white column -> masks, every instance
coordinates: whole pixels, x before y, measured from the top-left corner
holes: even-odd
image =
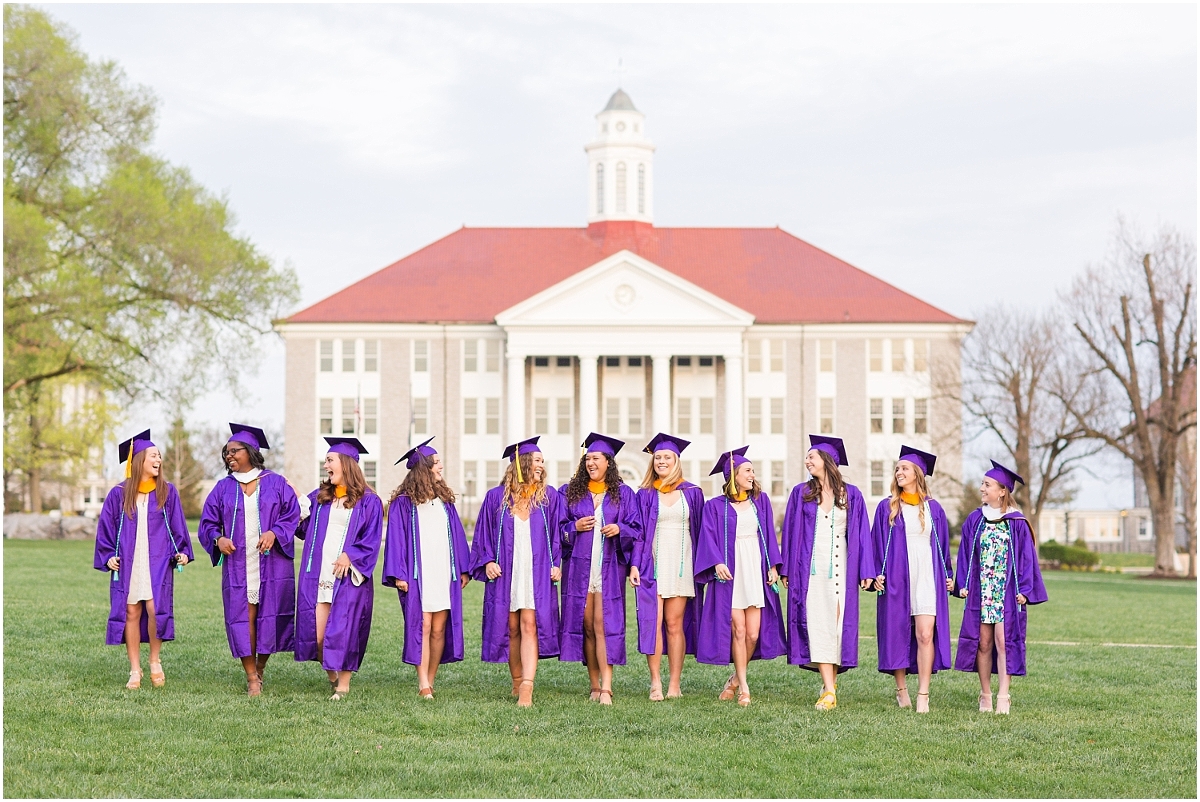
[[[670,367],[671,355],[654,355],[652,359],[652,390],[653,398],[651,435],[656,432],[671,433],[671,422]]]
[[[507,357],[507,387],[506,398],[508,413],[508,421],[506,438],[508,443],[514,443],[525,438],[525,356],[514,354],[510,352]]]
[[[726,449],[733,449],[745,444],[743,430],[744,410],[744,398],[742,364],[743,366],[742,354],[724,355],[725,369],[725,410],[726,414],[725,429],[725,437]]]
[[[580,442],[589,433],[598,430],[598,410],[597,406],[598,382],[598,355],[578,355],[580,366],[580,388],[579,411]]]

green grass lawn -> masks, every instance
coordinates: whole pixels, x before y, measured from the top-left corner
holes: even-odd
[[[176,579],[176,642],[163,647],[167,687],[127,692],[124,648],[103,646],[108,577],[91,569],[92,543],[4,541],[4,791],[6,796],[358,796],[1045,797],[1196,796],[1196,584],[1100,574],[1052,573],[1045,578],[1052,601],[1030,611],[1029,677],[1014,679],[1012,716],[1002,717],[976,713],[976,677],[950,671],[934,677],[931,715],[921,716],[895,708],[892,679],[874,671],[874,639],[860,641],[860,668],[842,676],[836,712],[815,711],[818,677],[778,661],[751,664],[752,707],[745,709],[715,700],[727,671],[687,662],[683,699],[655,704],[646,699],[648,673],[640,655],[616,672],[614,708],[589,705],[584,667],[543,660],[532,710],[518,710],[510,698],[507,668],[478,662],[481,586],[472,582],[467,593],[467,661],[441,670],[436,702],[418,701],[414,670],[400,662],[400,615],[394,591],[379,588],[370,651],[345,703],[330,703],[324,673],[314,664],[297,665],[286,656],[271,662],[263,697],[247,699],[240,667],[227,653],[216,569],[194,564]],[[874,595],[864,594],[863,634],[873,634]],[[1126,648],[1101,643],[1167,644],[1194,648]],[[955,637],[962,603],[953,602]]]

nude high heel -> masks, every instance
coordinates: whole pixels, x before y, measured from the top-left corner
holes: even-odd
[[[1009,715],[1010,709],[1011,698],[1010,694],[997,694],[995,714]]]
[[[139,689],[141,683],[142,673],[139,669],[135,671],[131,670],[128,682],[125,687],[132,690]]]
[[[165,675],[162,669],[161,661],[157,663],[153,662],[150,665],[150,678],[153,687],[162,687],[165,683]]]

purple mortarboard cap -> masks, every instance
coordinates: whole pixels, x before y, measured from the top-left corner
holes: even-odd
[[[539,436],[535,436],[506,447],[502,455],[504,459],[514,460],[517,455],[537,452],[541,451],[538,445]]]
[[[928,453],[902,444],[899,459],[911,462],[919,468],[927,476],[933,475],[937,456]]]
[[[432,437],[405,453],[395,464],[406,461],[406,467],[411,470],[418,464],[423,457],[431,457],[439,452],[428,445],[435,438]]]
[[[993,479],[1008,489],[1010,493],[1015,491],[1015,483],[1018,482],[1025,485],[1025,480],[1019,475],[994,460],[990,460],[993,468],[985,473],[985,476]]]
[[[611,458],[615,456],[623,447],[625,443],[617,439],[593,432],[589,434],[582,445],[588,452],[602,453]]]
[[[837,465],[844,466],[848,466],[848,461],[842,439],[834,437],[820,435],[810,434],[810,448],[819,450],[824,452],[831,456]]]
[[[360,455],[369,453],[357,438],[337,437],[326,437],[324,438],[331,448],[327,450],[331,453],[336,453],[351,457],[354,461],[359,461]]]
[[[152,432],[148,429],[119,444],[118,448],[119,456],[119,462],[123,463],[142,451],[156,445],[150,440]]]
[[[269,450],[269,445],[266,436],[262,429],[242,424],[230,423],[232,434],[229,441],[238,441],[261,450]]]
[[[749,446],[748,445],[721,454],[709,475],[714,475],[720,473],[727,482],[730,479],[734,470],[742,464],[752,461],[744,456],[747,451]]]
[[[646,453],[653,454],[657,451],[662,450],[670,451],[679,456],[691,442],[678,437],[658,432],[643,450]]]

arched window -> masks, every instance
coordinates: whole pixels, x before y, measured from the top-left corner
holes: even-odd
[[[638,213],[644,215],[645,213],[645,164],[639,164],[638,169]]]
[[[604,214],[604,164],[598,164],[596,168],[596,210],[597,214]]]
[[[625,163],[621,162],[616,165],[616,212],[621,213],[626,212],[626,168]]]

